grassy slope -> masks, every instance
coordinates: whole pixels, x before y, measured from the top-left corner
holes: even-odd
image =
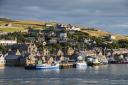
[[[25,30],[25,28],[21,27],[0,27],[0,31],[7,32],[16,32]]]
[[[86,32],[87,33],[91,36],[102,37],[102,36],[106,36],[112,33],[102,31],[100,30],[94,30],[84,29],[86,30],[82,30],[82,32]],[[120,40],[123,39],[128,40],[128,36],[118,35],[114,35],[116,38],[116,40]]]
[[[102,37],[100,36],[105,36],[109,34],[110,34],[110,33],[99,30],[94,30],[84,29],[86,30],[82,30],[82,32],[86,32],[87,33],[91,36]]]
[[[128,40],[128,36],[118,35],[114,35],[116,36],[116,40],[122,40],[120,39],[127,40]]]
[[[37,21],[23,20],[16,21],[10,20],[0,20],[0,24],[4,24],[9,23],[15,24],[28,25],[35,25],[36,30],[37,29],[41,29],[37,27],[36,29],[37,24],[38,25],[42,25],[47,23],[50,24],[54,25],[57,23],[53,22],[43,22]],[[110,33],[99,30],[94,30],[84,29],[86,30],[82,30],[82,32],[86,32],[87,33],[91,36],[102,37],[100,36],[105,36],[109,34],[112,34]],[[10,32],[21,31],[25,30],[25,27],[2,27],[1,25],[0,30],[1,31],[6,32]],[[128,41],[128,37],[120,35],[114,35],[116,36],[116,40],[125,39],[127,39]]]
[[[21,21],[17,21],[14,23],[24,24],[28,24],[39,25],[43,25],[47,23],[50,24],[55,25],[57,23],[53,22],[46,22],[36,21],[24,20],[19,20]]]
[[[28,26],[31,25],[34,27],[32,28],[39,29],[43,29],[41,28],[43,27],[38,25],[43,25],[47,23],[50,24],[54,25],[57,23],[53,22],[43,22],[37,21],[23,20],[16,20],[18,21],[14,20],[15,21],[11,20],[13,21],[4,20],[0,20],[0,25],[11,23],[14,24],[19,24],[20,26],[12,27],[4,26],[0,26],[0,31],[6,32],[10,32],[21,31],[26,30],[27,25]],[[23,25],[26,25],[26,28],[25,26],[21,26]]]

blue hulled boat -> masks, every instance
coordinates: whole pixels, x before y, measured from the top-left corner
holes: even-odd
[[[50,64],[52,65],[48,64],[37,64],[35,68],[37,70],[50,69],[59,69],[59,64],[52,64],[54,65]]]
[[[36,65],[35,68],[37,70],[50,69],[59,69],[59,63],[54,62],[50,64],[44,63],[43,64],[41,60],[39,60]]]

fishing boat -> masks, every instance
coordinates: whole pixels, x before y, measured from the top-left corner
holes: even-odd
[[[108,63],[111,64],[128,64],[128,57],[123,57],[123,55],[119,55],[121,56],[115,56],[118,58],[116,59],[112,57],[108,59]]]
[[[118,61],[114,60],[116,61],[110,61],[107,63],[112,64],[128,64],[128,61]]]
[[[98,60],[97,58],[93,57],[88,57],[87,60],[87,65],[90,66],[100,65],[101,64]]]
[[[104,58],[101,58],[100,61],[101,64],[104,65],[108,64],[108,60],[105,56]]]
[[[50,64],[46,63],[42,63],[41,59],[40,62],[39,60],[35,67],[36,71],[37,70],[50,69],[59,69],[59,63],[54,62]]]
[[[108,64],[108,61],[106,60],[102,60],[104,61],[99,62],[104,65]]]
[[[76,64],[76,68],[80,69],[85,68],[87,67],[87,63],[84,61],[77,61]]]
[[[37,70],[50,69],[59,69],[59,64],[53,65],[46,64],[42,64],[40,65],[36,65],[35,69]]]
[[[26,65],[25,68],[27,70],[34,70],[35,68],[35,66],[33,65]]]
[[[81,55],[80,55],[77,57],[76,68],[80,69],[85,68],[87,67],[87,63],[85,61],[84,57]]]

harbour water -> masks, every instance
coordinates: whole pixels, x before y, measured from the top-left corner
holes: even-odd
[[[1,69],[0,72],[0,85],[128,85],[128,65],[124,65],[118,64],[114,65],[114,64],[112,65],[108,65],[92,67],[88,67],[85,69],[71,69],[53,70],[34,70],[25,70],[24,68],[14,67],[6,67],[5,69]]]

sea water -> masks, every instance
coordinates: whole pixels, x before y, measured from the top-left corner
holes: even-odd
[[[70,69],[52,70],[25,70],[24,68],[14,67],[7,67],[3,69],[0,69],[0,85],[128,85],[128,65],[114,64],[116,65],[112,64],[114,65],[105,65],[92,67],[88,67],[84,69]]]

